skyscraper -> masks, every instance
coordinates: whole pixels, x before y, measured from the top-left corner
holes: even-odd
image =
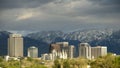
[[[68,53],[69,51],[68,56],[70,58],[74,58],[75,54],[75,48],[72,44],[70,47],[69,45],[69,49]]]
[[[34,46],[32,46],[28,48],[28,57],[37,58],[38,56],[38,48]]]
[[[57,42],[56,44],[60,46],[61,52],[63,50],[67,52],[67,56],[68,55],[68,51],[69,43],[67,42]]]
[[[8,55],[11,57],[23,57],[23,39],[21,34],[10,34],[9,38],[8,39]]]
[[[79,57],[83,57],[89,59],[91,59],[91,46],[87,43],[81,43],[79,46]]]
[[[68,46],[69,48],[68,42],[58,42],[54,44],[52,44],[50,45],[49,52],[52,53],[53,59],[59,58],[66,59],[68,56],[68,49],[69,51]]]
[[[68,46],[69,46],[68,42],[58,42],[54,44],[51,44],[49,50],[50,54],[52,51],[52,50],[56,50],[57,52],[61,52],[63,50],[67,52],[68,55]]]
[[[56,44],[50,44],[49,53],[50,51],[50,53],[54,50],[58,52],[62,52],[61,51],[60,45]]]
[[[91,47],[91,54],[92,58],[98,58],[99,56],[103,56],[107,55],[107,47],[105,46],[98,46],[94,47]]]
[[[69,43],[67,42],[57,42],[56,44],[60,46],[61,50],[63,50],[63,49],[67,51],[68,53],[68,49]]]

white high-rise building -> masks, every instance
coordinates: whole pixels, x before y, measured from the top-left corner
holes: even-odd
[[[81,43],[78,48],[79,48],[79,57],[83,57],[89,59],[91,59],[91,46],[87,43]]]
[[[32,46],[28,48],[28,57],[37,58],[38,56],[38,48],[34,46]]]
[[[68,56],[70,58],[74,58],[75,54],[75,48],[72,44],[70,47],[69,45],[69,49],[68,53],[69,51]]]
[[[103,56],[107,55],[107,47],[105,46],[98,46],[94,47],[91,47],[91,54],[92,58],[98,58],[99,56]]]
[[[23,57],[23,39],[21,34],[10,34],[9,38],[8,39],[8,55],[11,57]]]

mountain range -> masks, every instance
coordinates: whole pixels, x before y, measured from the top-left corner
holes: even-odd
[[[62,42],[64,41],[69,42],[70,45],[74,45],[76,48],[78,53],[78,44],[83,43],[81,42],[85,43],[89,43],[92,46],[107,46],[108,48],[108,52],[117,53],[115,54],[120,54],[120,30],[114,31],[116,30],[109,29],[105,29],[103,30],[80,30],[66,33],[61,31],[43,31],[31,33],[24,36],[23,35],[24,41],[24,56],[27,56],[27,51],[28,47],[33,46],[39,47],[38,48],[39,52],[39,56],[44,53],[48,53],[49,51],[49,45],[52,43],[58,42]],[[11,32],[7,31],[0,31],[0,55],[7,55],[7,39],[9,36],[10,33],[11,35]]]

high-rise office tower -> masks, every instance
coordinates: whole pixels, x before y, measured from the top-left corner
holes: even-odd
[[[56,44],[60,46],[61,52],[63,50],[67,52],[67,56],[68,54],[68,49],[69,43],[67,42],[57,42]]]
[[[55,43],[58,44],[64,47],[68,46],[70,44],[67,42],[59,42]]]
[[[37,58],[38,56],[38,48],[34,46],[32,46],[28,48],[28,57]]]
[[[21,34],[10,34],[9,38],[8,39],[8,55],[11,57],[23,57],[23,39]]]
[[[98,58],[99,56],[103,56],[107,55],[107,47],[105,46],[98,46],[94,47],[91,47],[91,54],[92,58]]]
[[[75,48],[72,44],[71,46],[70,44],[68,52],[68,57],[70,58],[74,58],[75,54]]]
[[[68,42],[58,42],[54,44],[51,44],[49,50],[50,54],[52,51],[52,50],[56,50],[57,52],[61,52],[63,50],[67,52],[68,55],[68,46],[69,46]]]
[[[66,59],[68,56],[68,52],[69,48],[68,50],[69,45],[68,47],[68,42],[58,42],[54,44],[52,44],[50,45],[49,52],[52,53],[53,57],[54,55],[53,59],[55,59],[57,58],[55,57],[60,58]]]
[[[91,59],[91,46],[87,43],[81,43],[79,46],[79,57],[83,57],[89,59]]]
[[[49,52],[52,53],[53,49],[54,50],[58,52],[62,52],[61,51],[60,45],[56,44],[50,44]]]

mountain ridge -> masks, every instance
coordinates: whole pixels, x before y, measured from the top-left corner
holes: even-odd
[[[108,52],[117,53],[115,54],[120,54],[119,47],[120,49],[120,30],[116,31],[109,29],[111,30],[95,30],[81,31],[77,31],[66,33],[65,33],[61,31],[45,31],[33,33],[31,33],[23,37],[24,39],[24,56],[27,56],[27,51],[28,47],[33,46],[35,46],[39,48],[39,56],[44,53],[48,53],[49,51],[49,45],[52,43],[58,42],[62,42],[65,41],[70,43],[70,45],[75,45],[77,49],[78,44],[82,42],[84,43],[85,42],[89,43],[92,46],[98,46],[96,45],[107,46],[108,48]],[[1,48],[0,55],[5,55],[7,54],[7,39],[9,36],[10,32],[4,31],[0,31],[0,41],[1,45],[0,50]],[[5,47],[6,49],[4,49]],[[2,53],[3,52],[5,53]]]

